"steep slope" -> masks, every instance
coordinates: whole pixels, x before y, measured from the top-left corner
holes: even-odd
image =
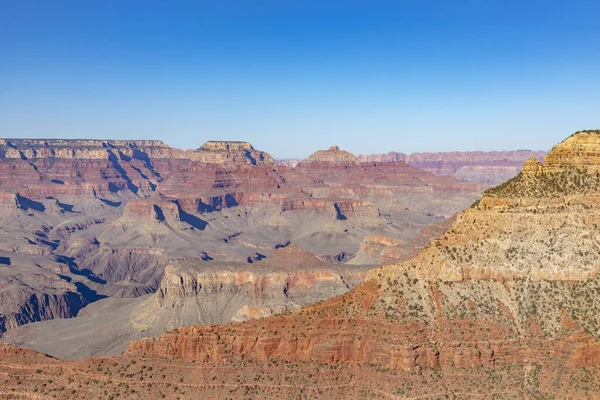
[[[276,250],[273,256],[252,264],[228,263],[199,263],[189,261],[167,266],[166,273],[155,295],[142,296],[132,300],[108,298],[87,307],[75,318],[40,322],[13,329],[4,337],[3,341],[32,348],[54,356],[70,359],[119,354],[125,350],[131,341],[150,336],[157,336],[182,326],[243,321],[287,312],[343,294],[364,280],[370,266],[348,266],[326,263],[293,245]]]
[[[149,339],[131,344],[129,356],[149,355],[201,363],[200,371],[208,371],[215,364],[253,360],[259,367],[250,367],[255,371],[268,363],[277,363],[265,374],[268,379],[281,377],[283,367],[295,379],[297,373],[314,375],[330,365],[349,366],[355,375],[366,377],[364,381],[346,383],[347,393],[412,397],[433,393],[441,396],[490,395],[505,398],[541,397],[550,398],[591,398],[599,389],[600,339],[598,332],[600,245],[597,239],[600,214],[597,155],[600,151],[600,131],[578,132],[552,149],[543,165],[533,159],[516,179],[485,193],[480,202],[459,215],[451,230],[410,261],[373,270],[365,282],[347,294],[289,315],[231,325],[185,328],[156,339]],[[314,395],[324,388],[318,377],[314,382],[283,390],[296,395],[309,392]]]
[[[440,178],[402,163],[360,164],[354,155],[335,148],[318,152],[304,163],[309,167],[293,169],[277,166],[271,156],[253,148],[249,142],[209,141],[198,149],[185,151],[171,148],[159,141],[0,139],[0,251],[11,253],[12,266],[3,269],[2,291],[11,295],[4,308],[0,335],[17,325],[57,317],[74,317],[84,305],[105,297],[132,298],[157,291],[167,265],[180,265],[186,262],[211,270],[211,263],[243,263],[251,271],[250,264],[274,254],[275,250],[291,243],[309,251],[327,262],[347,262],[358,252],[368,234],[405,241],[409,250],[416,235],[424,226],[440,223],[475,199],[482,186],[462,183],[453,178]],[[32,265],[59,265],[59,272],[47,269],[23,285],[20,277],[30,273]],[[207,321],[228,322],[229,317]],[[397,253],[390,251],[386,260]]]
[[[419,254],[424,248],[428,246],[431,240],[438,238],[451,228],[456,218],[452,217],[439,224],[431,224],[420,230],[418,235],[409,242],[386,236],[368,235],[363,241],[358,252],[347,264],[358,265],[384,265],[396,262],[409,260]]]
[[[127,354],[111,359],[92,359],[74,363],[46,358],[28,350],[1,345],[4,392],[25,397],[34,393],[51,394],[59,398],[117,394],[137,398],[329,398],[493,398],[514,399],[531,398],[570,399],[595,398],[600,389],[600,341],[598,321],[600,298],[598,223],[600,131],[580,132],[553,148],[543,164],[531,159],[518,177],[485,193],[480,201],[458,216],[451,229],[412,260],[372,270],[366,280],[347,294],[289,314],[234,324],[181,328],[161,337],[132,343]]]

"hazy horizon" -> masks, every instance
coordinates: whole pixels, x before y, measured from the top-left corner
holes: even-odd
[[[208,1],[168,3],[110,0],[103,2],[55,1],[4,2],[0,16],[0,49],[4,62],[0,63],[0,137],[158,139],[177,148],[196,148],[208,140],[244,140],[278,158],[300,158],[335,144],[355,154],[438,151],[547,150],[577,130],[600,128],[597,97],[600,92],[600,32],[595,28],[600,5],[590,1],[463,1],[450,3],[441,1],[251,2]]]
[[[102,141],[129,140],[157,140],[162,142],[172,148],[178,148],[182,150],[192,150],[199,149],[205,143],[209,141],[237,141],[248,142],[252,145],[254,149],[266,152],[272,156],[277,160],[298,159],[302,159],[306,158],[316,151],[325,150],[334,145],[338,146],[341,150],[348,151],[356,155],[361,155],[384,154],[394,152],[409,154],[414,153],[426,153],[437,152],[432,150],[414,151],[404,151],[401,149],[391,149],[373,153],[355,152],[351,151],[343,146],[339,146],[337,143],[333,143],[329,146],[314,149],[307,154],[301,155],[297,157],[281,157],[262,148],[255,146],[252,141],[246,140],[208,139],[204,143],[200,143],[196,146],[188,148],[179,147],[170,145],[168,141],[158,138],[149,139],[147,138],[129,138],[125,137],[121,138],[108,137],[99,136],[94,138],[86,137],[45,137],[25,136],[23,137],[0,137],[0,139],[9,140],[27,139],[32,140],[98,140]],[[489,152],[518,151],[530,151],[535,152],[542,151],[546,152],[551,149],[527,149],[508,148],[504,149],[480,150],[479,149],[465,150],[443,150],[438,152]]]

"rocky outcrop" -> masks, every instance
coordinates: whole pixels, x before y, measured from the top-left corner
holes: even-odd
[[[260,365],[281,365],[268,376],[277,376],[285,364],[287,372],[302,364],[302,374],[316,372],[322,364],[351,365],[354,371],[369,371],[381,380],[378,388],[387,394],[398,394],[398,387],[383,389],[388,371],[398,371],[392,375],[405,376],[404,372],[434,370],[427,378],[428,384],[441,388],[440,395],[457,395],[456,383],[465,392],[484,394],[480,388],[470,386],[470,378],[455,375],[451,385],[442,376],[458,369],[484,383],[493,375],[516,383],[502,386],[505,397],[592,396],[599,382],[597,372],[600,365],[597,311],[600,307],[598,298],[600,254],[596,228],[600,226],[598,200],[600,191],[595,174],[594,150],[586,144],[592,140],[585,131],[577,134],[550,152],[539,175],[539,165],[530,161],[527,169],[516,178],[485,193],[480,201],[458,216],[449,231],[411,260],[372,270],[364,283],[345,295],[289,315],[235,325],[185,328],[156,339],[144,340],[131,344],[129,356],[156,355],[169,359],[195,362],[205,366],[237,360],[252,360]],[[584,386],[566,382],[558,386],[549,384],[560,372],[573,377],[583,372],[585,367],[594,371]],[[413,397],[423,395],[424,388],[411,385],[402,389],[403,396]],[[498,382],[485,390],[499,389]]]
[[[80,359],[89,356],[118,354],[126,349],[130,341],[149,336],[158,336],[170,330],[190,325],[224,323],[262,318],[294,310],[345,293],[363,281],[370,267],[360,266],[348,266],[326,263],[293,244],[279,249],[270,257],[251,264],[231,263],[181,262],[169,265],[156,293],[126,302],[122,301],[118,303],[113,299],[102,300],[84,310],[80,316],[67,320],[42,322],[11,330],[3,340],[33,348],[55,356]],[[60,338],[53,337],[52,332],[64,332]]]
[[[403,162],[361,163],[352,155],[336,147],[320,152],[297,168],[279,167],[268,154],[255,149],[247,142],[210,141],[194,151],[173,149],[159,141],[0,139],[0,225],[0,250],[30,259],[24,265],[62,265],[64,271],[56,272],[73,286],[68,290],[90,302],[107,296],[117,298],[133,298],[158,291],[166,266],[182,263],[225,263],[258,265],[257,261],[275,256],[277,248],[293,243],[309,250],[321,259],[340,264],[349,260],[358,250],[363,240],[369,233],[409,241],[426,225],[436,223],[470,204],[482,188],[412,168]],[[358,282],[361,276],[337,271],[330,276],[337,285],[316,284],[300,296],[304,300],[289,302],[296,306],[308,304],[308,300],[337,294]],[[43,316],[21,319],[25,322],[57,316],[74,316],[80,306],[73,299],[70,311],[41,312]],[[27,303],[28,296],[20,296],[5,313],[18,313]],[[270,289],[277,293],[287,279],[274,268],[272,280],[280,282]],[[33,293],[52,295],[52,290],[32,283]],[[210,319],[193,319],[194,323],[230,320],[212,314]],[[7,273],[15,278],[23,267],[15,262]],[[246,289],[223,292],[222,299]],[[285,301],[278,293],[277,302]]]
[[[338,146],[334,145],[327,150],[320,150],[314,153],[302,161],[302,163],[357,163],[358,161],[357,157],[351,153],[343,150],[340,150]]]
[[[334,203],[335,217],[340,220],[353,219],[378,219],[380,216],[380,211],[374,204],[362,201],[341,201]]]
[[[205,150],[219,152],[246,151],[250,151],[254,149],[250,143],[241,141],[209,141],[201,146],[200,150]]]
[[[0,192],[0,203],[5,209],[12,210],[16,210],[19,206],[17,198],[17,194],[13,193]]]
[[[157,201],[150,199],[144,199],[142,200],[132,200],[128,201],[124,209],[123,214],[123,219],[130,219],[138,222],[143,221],[149,221],[157,223],[162,222],[167,220],[172,221],[181,221],[179,205],[172,202],[162,201]]]
[[[569,168],[575,168],[587,170],[591,174],[597,174],[600,167],[600,131],[596,130],[589,130],[587,131],[581,131],[576,133],[554,147],[547,156],[544,161],[544,171],[548,173],[560,173]]]

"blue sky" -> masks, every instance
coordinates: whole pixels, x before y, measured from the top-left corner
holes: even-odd
[[[472,150],[547,149],[578,129],[600,128],[600,1],[510,0],[437,1],[429,0],[311,1],[170,1],[86,0],[58,1],[0,0],[0,137],[40,137],[160,139],[175,147],[196,148],[207,140],[245,140],[279,158],[304,156],[334,143],[355,153]]]

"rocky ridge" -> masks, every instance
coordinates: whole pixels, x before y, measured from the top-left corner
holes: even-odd
[[[39,322],[11,329],[4,338],[5,342],[26,346],[53,356],[70,359],[80,359],[91,356],[117,355],[123,352],[131,341],[150,336],[158,336],[171,330],[190,325],[225,323],[261,318],[295,310],[343,294],[364,280],[371,266],[347,266],[323,262],[311,254],[293,245],[289,245],[274,252],[273,256],[251,264],[231,263],[213,263],[202,266],[194,262],[180,262],[167,267],[156,294],[143,296],[128,302],[107,298],[87,307],[75,318]]]
[[[598,210],[598,180],[596,155],[600,148],[600,131],[578,133],[557,146],[549,153],[541,171],[529,168],[512,181],[486,192],[478,203],[458,216],[451,229],[412,260],[371,271],[366,281],[347,294],[283,317],[275,317],[233,325],[184,328],[157,339],[142,340],[131,345],[128,356],[144,357],[150,355],[183,362],[195,362],[200,371],[207,371],[213,366],[250,360],[257,365],[276,364],[265,377],[279,377],[283,368],[314,374],[328,365],[349,366],[361,377],[369,370],[368,380],[348,385],[348,389],[365,397],[378,394],[412,397],[431,393],[431,386],[442,396],[494,394],[503,398],[545,397],[552,398],[590,398],[599,388],[600,341],[597,314],[600,304],[596,295],[600,288],[598,277],[600,246],[597,242]],[[312,384],[285,389],[286,394],[317,393],[324,389],[317,380]],[[545,196],[538,196],[540,188],[552,188]],[[418,384],[410,377],[420,375]]]
[[[398,152],[390,152],[383,154],[360,154],[356,156],[357,161],[363,163],[387,163],[404,162],[412,167],[424,170],[439,176],[453,176],[462,181],[484,183],[490,185],[499,184],[515,176],[520,172],[525,160],[532,157],[540,160],[544,159],[546,152],[540,151],[520,150],[516,151],[502,151],[480,152],[475,151],[457,152],[418,153],[407,154]],[[304,160],[297,159],[282,159],[276,161],[278,165],[294,168]]]
[[[531,159],[518,177],[485,193],[472,207],[459,215],[449,231],[426,247],[415,259],[372,270],[365,281],[346,294],[285,315],[239,323],[180,328],[161,337],[134,342],[123,356],[66,363],[31,351],[0,344],[3,361],[0,370],[7,395],[26,397],[34,393],[51,394],[63,399],[72,396],[102,397],[102,392],[138,398],[254,398],[271,399],[291,397],[340,399],[449,397],[454,398],[594,398],[600,389],[600,342],[598,320],[600,283],[597,272],[600,247],[596,242],[598,211],[598,181],[595,139],[600,152],[600,131],[580,132],[554,148],[543,164]]]
[[[520,171],[525,160],[531,158],[543,160],[547,152],[539,151],[520,150],[518,151],[466,152],[413,153],[409,154],[391,152],[386,154],[358,155],[358,159],[363,162],[378,162],[403,161],[414,167],[442,176],[453,176],[462,181],[479,182],[493,184],[499,184],[517,175]]]
[[[2,225],[0,251],[6,252],[11,263],[0,286],[11,297],[2,311],[5,321],[0,328],[0,335],[18,325],[60,317],[75,317],[83,306],[104,298],[129,299],[159,291],[166,266],[192,264],[194,268],[210,270],[212,264],[226,263],[254,265],[258,261],[275,255],[276,250],[291,243],[309,251],[328,263],[345,263],[358,253],[361,243],[368,234],[407,242],[406,252],[421,228],[433,223],[438,224],[473,201],[482,186],[462,183],[453,178],[441,178],[401,163],[366,164],[357,162],[356,157],[335,147],[318,153],[301,168],[278,167],[270,155],[255,149],[247,142],[212,141],[195,150],[173,149],[159,141],[0,139],[0,221]],[[316,291],[315,299],[340,294],[350,286],[335,277]],[[20,284],[19,271],[29,271],[30,265],[40,265],[40,279]],[[194,323],[227,322],[236,316],[236,309],[223,317],[189,319]],[[281,296],[269,309],[289,310]],[[227,285],[226,273],[214,278],[214,286]],[[378,263],[383,258],[371,257],[363,261]],[[388,251],[385,261],[396,255],[400,252]]]

